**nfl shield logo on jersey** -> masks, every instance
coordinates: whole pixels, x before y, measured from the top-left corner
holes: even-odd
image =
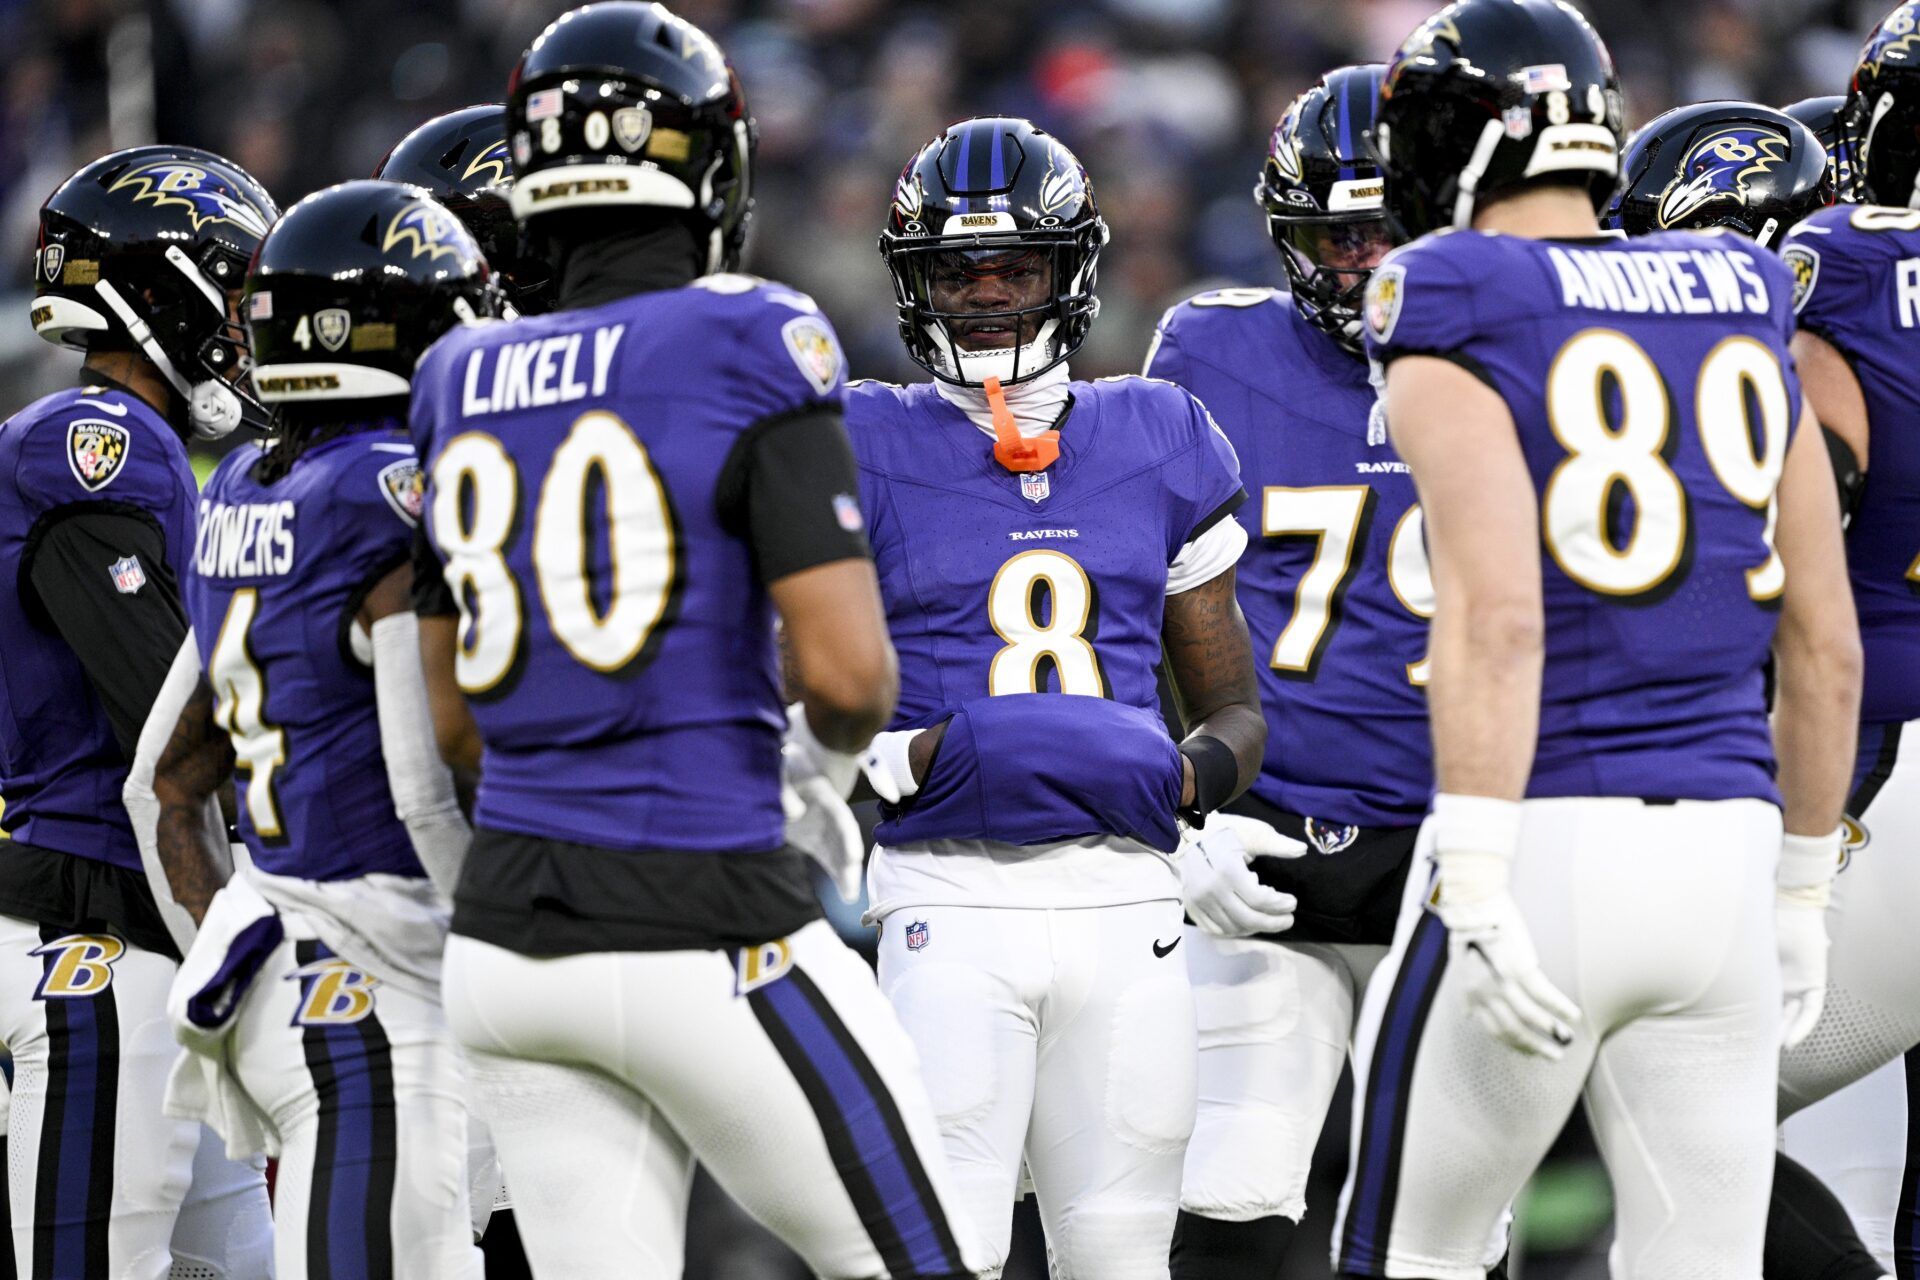
[[[123,594],[136,594],[147,582],[142,566],[136,556],[128,556],[113,562],[108,568],[117,591]]]
[[[925,921],[914,921],[908,925],[904,935],[906,948],[910,951],[921,951],[927,946],[929,939],[929,927]]]
[[[1050,481],[1048,472],[1020,472],[1021,495],[1030,502],[1039,503],[1050,496]]]

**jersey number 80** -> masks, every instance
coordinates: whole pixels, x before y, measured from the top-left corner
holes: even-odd
[[[683,582],[682,547],[672,506],[644,446],[625,423],[610,412],[594,411],[580,416],[553,455],[533,512],[530,556],[536,585],[555,639],[580,663],[602,673],[623,673],[646,654]],[[451,439],[433,465],[433,533],[447,560],[445,573],[462,613],[455,673],[462,691],[477,697],[499,687],[520,661],[525,617],[522,588],[505,560],[505,547],[524,519],[518,467],[495,437],[472,431]],[[587,505],[594,475],[598,474],[609,540],[606,608],[594,600],[589,563]]]

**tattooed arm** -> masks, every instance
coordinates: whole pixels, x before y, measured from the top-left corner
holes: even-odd
[[[230,737],[213,722],[211,689],[203,675],[198,680],[156,765],[152,788],[160,806],[157,830],[158,859],[176,900],[198,925],[212,899],[229,874],[225,836],[209,821],[210,802],[233,773],[234,755]]]
[[[1249,633],[1235,595],[1235,572],[1231,567],[1204,584],[1166,599],[1163,638],[1169,678],[1188,730],[1182,752],[1185,759],[1182,807],[1192,807],[1198,798],[1209,801],[1203,808],[1215,809],[1250,786],[1260,771],[1268,731],[1261,709]],[[1228,794],[1204,796],[1195,767],[1205,756],[1196,747],[1202,738],[1211,738],[1230,751],[1237,771]]]

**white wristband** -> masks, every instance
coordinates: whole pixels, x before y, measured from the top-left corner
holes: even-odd
[[[876,735],[869,747],[862,764],[877,793],[891,803],[917,795],[919,783],[913,778],[910,760],[910,744],[924,730],[903,730],[899,731],[884,731]],[[888,795],[881,779],[875,779],[876,772],[881,774],[896,794]]]
[[[1441,793],[1434,798],[1431,821],[1434,827],[1433,847],[1440,853],[1458,851],[1497,856],[1510,861],[1518,847],[1522,810],[1520,802],[1482,796]]]
[[[1782,898],[1796,905],[1824,909],[1830,900],[1831,884],[1838,870],[1844,831],[1843,827],[1825,836],[1802,836],[1789,833],[1784,836],[1775,882]]]

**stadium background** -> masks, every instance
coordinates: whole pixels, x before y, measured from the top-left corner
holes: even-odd
[[[747,268],[811,292],[834,320],[856,376],[911,379],[875,240],[899,166],[946,122],[974,114],[1024,114],[1056,133],[1086,162],[1113,239],[1100,264],[1101,317],[1073,369],[1082,378],[1137,370],[1163,308],[1206,286],[1282,283],[1278,261],[1250,195],[1270,128],[1291,98],[1331,65],[1384,57],[1436,5],[1420,0],[961,0],[931,5],[872,0],[681,0],[672,6],[719,38],[740,71],[759,125],[758,199]],[[0,0],[0,407],[10,410],[71,380],[76,360],[37,341],[26,320],[37,206],[78,164],[118,147],[156,141],[198,144],[229,155],[255,173],[284,205],[328,183],[366,175],[394,141],[431,114],[502,96],[507,70],[534,33],[570,4],[555,0]],[[1618,61],[1633,124],[1674,104],[1744,96],[1775,104],[1843,90],[1861,39],[1892,0],[1583,0]],[[1604,1276],[1608,1186],[1577,1120],[1519,1206],[1517,1277],[1570,1280]],[[696,1195],[688,1280],[803,1280],[804,1271],[706,1185]],[[1342,1141],[1321,1143],[1307,1231],[1296,1249],[1287,1280],[1327,1276],[1323,1239],[1339,1182]],[[1006,1280],[1038,1280],[1046,1268],[1028,1204]],[[1345,1090],[1328,1135],[1345,1133]],[[857,937],[857,913],[839,909],[836,920]]]

